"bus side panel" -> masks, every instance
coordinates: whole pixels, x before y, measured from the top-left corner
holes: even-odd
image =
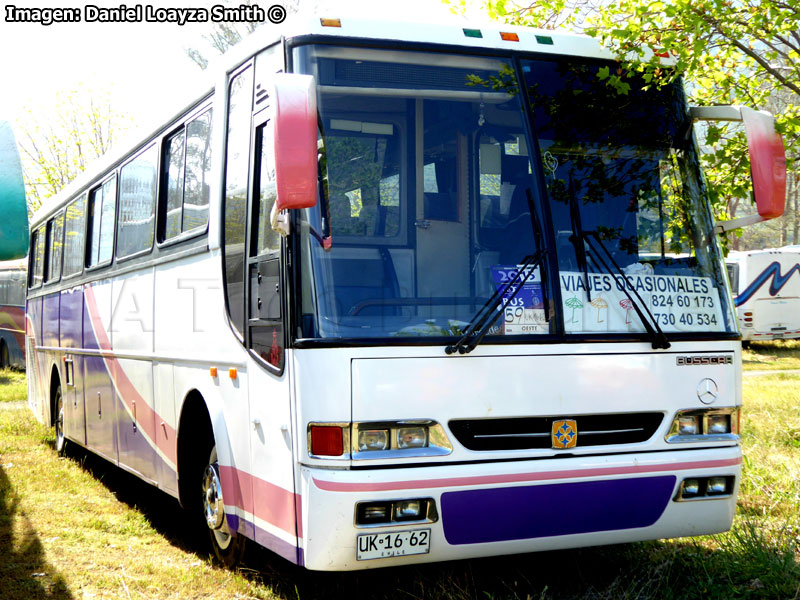
[[[253,503],[246,511],[251,514],[255,528],[255,541],[293,562],[299,562],[297,554],[298,538],[295,494],[289,383],[287,370],[279,377],[256,366],[249,375],[250,420],[254,423],[250,436],[251,462],[254,470],[250,479]]]
[[[155,437],[156,445],[160,450],[160,454],[175,457],[177,452],[176,441],[176,425],[173,365],[170,363],[154,362],[153,367],[154,401],[156,422]],[[178,483],[176,459],[171,460],[163,459],[156,462],[156,478],[160,488],[177,497],[178,493]]]
[[[83,386],[83,379],[80,375],[83,367],[83,356],[72,354],[67,350],[62,371],[62,390],[65,413],[64,430],[66,436],[82,445],[86,445],[86,428]],[[82,345],[83,317],[83,292],[81,287],[77,287],[70,290],[61,291],[60,316],[60,337],[61,347],[69,349],[80,349]]]
[[[101,347],[101,340],[107,340],[111,309],[111,280],[104,280],[84,286],[83,346],[85,350],[96,353],[85,356],[83,363],[83,374],[85,387],[87,447],[116,463],[118,459],[118,449],[116,435],[116,426],[117,414],[114,388],[101,352],[108,350]]]
[[[44,423],[49,423],[49,397],[45,389],[45,382],[49,383],[49,379],[44,378],[46,357],[43,352],[36,350],[41,338],[42,315],[43,297],[38,297],[27,300],[27,326],[26,331],[27,355],[29,363],[28,368],[28,404],[37,419]]]
[[[106,364],[113,381],[118,402],[117,409],[117,433],[120,463],[151,481],[157,481],[157,471],[162,470],[155,465],[159,459],[156,444],[156,416],[154,411],[152,361],[148,359],[140,360],[108,358]],[[149,270],[117,278],[112,283],[111,348],[116,355],[133,354],[152,355],[154,322],[153,317],[153,270]]]

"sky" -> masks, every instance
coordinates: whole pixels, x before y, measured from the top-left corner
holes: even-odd
[[[211,24],[189,24],[130,22],[126,23],[55,23],[47,26],[37,23],[9,22],[9,5],[25,8],[68,7],[80,9],[80,14],[85,16],[84,3],[19,0],[4,0],[3,11],[0,15],[0,121],[8,121],[17,127],[31,116],[38,121],[46,121],[52,112],[56,92],[82,89],[100,95],[107,91],[116,110],[130,117],[134,124],[146,126],[168,116],[165,104],[172,104],[175,98],[189,100],[189,96],[173,90],[193,87],[203,76],[201,70],[186,56],[185,47],[204,49],[206,57],[216,54],[201,37],[211,29]],[[334,16],[353,14],[399,20],[417,20],[438,21],[455,18],[440,0],[300,0],[301,12]],[[154,8],[207,7],[217,3],[212,0],[150,0]],[[135,6],[139,0],[111,2],[95,0],[97,7]],[[265,10],[281,0],[261,0],[255,2]]]

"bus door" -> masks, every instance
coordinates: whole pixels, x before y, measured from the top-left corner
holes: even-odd
[[[252,369],[248,376],[251,432],[251,457],[256,541],[281,553],[293,552],[295,532],[294,484],[289,381],[285,369],[285,305],[282,237],[270,227],[270,213],[276,197],[273,132],[267,109],[254,116],[253,156],[249,217],[247,272],[246,345],[260,367]]]
[[[423,159],[416,164],[416,218],[414,222],[417,242],[416,264],[425,264],[425,269],[418,269],[418,293],[420,297],[451,297],[456,289],[456,295],[469,295],[469,230],[466,206],[462,206],[461,196],[466,188],[467,156],[467,138],[453,128],[442,130],[437,127],[436,122],[447,122],[446,112],[456,110],[451,105],[459,103],[417,99],[416,106],[415,156]]]

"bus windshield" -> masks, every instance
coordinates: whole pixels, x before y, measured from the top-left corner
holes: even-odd
[[[484,339],[604,333],[641,335],[655,325],[665,332],[734,332],[720,256],[698,166],[681,88],[621,93],[603,82],[603,64],[496,58],[418,52],[353,49],[322,45],[298,47],[294,54],[298,70],[315,75],[319,97],[319,203],[297,215],[298,338],[460,338],[481,311],[498,304],[498,313]]]

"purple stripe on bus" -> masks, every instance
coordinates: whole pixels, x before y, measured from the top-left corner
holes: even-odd
[[[252,522],[239,516],[226,513],[226,517],[229,528],[241,534],[295,564],[302,566],[304,563],[304,557],[302,549],[276,536],[257,526]]]
[[[495,542],[647,527],[655,523],[662,515],[672,496],[676,477],[669,475],[626,479],[472,490],[443,493],[441,499],[442,520],[445,537],[453,545]]]

